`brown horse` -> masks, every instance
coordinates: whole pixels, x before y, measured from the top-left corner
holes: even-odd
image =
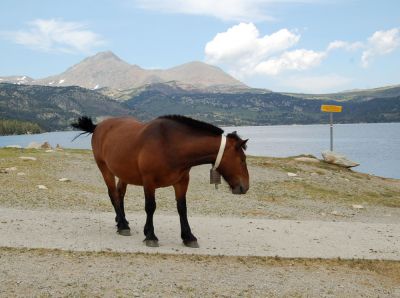
[[[189,174],[191,167],[203,164],[214,164],[219,154],[217,170],[227,182],[234,194],[245,194],[249,188],[249,178],[244,151],[247,140],[242,140],[235,132],[223,137],[223,130],[210,124],[182,116],[174,115],[159,117],[147,123],[141,123],[130,117],[108,119],[96,125],[87,117],[81,117],[72,126],[81,130],[85,133],[93,133],[91,144],[95,160],[102,174],[108,189],[108,193],[115,210],[118,232],[122,235],[130,235],[129,222],[125,219],[124,204],[124,198],[128,184],[144,186],[145,208],[147,219],[144,228],[145,242],[147,246],[158,246],[158,239],[154,233],[153,216],[156,209],[155,192],[157,188],[170,186],[174,187],[181,227],[181,237],[185,245],[191,247],[198,247],[197,239],[192,233],[187,218],[186,196],[189,180]],[[115,177],[119,177],[117,185]]]

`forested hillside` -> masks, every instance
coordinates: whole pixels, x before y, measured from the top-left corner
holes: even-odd
[[[0,119],[26,121],[37,124],[40,129],[45,131],[69,129],[71,122],[81,115],[87,115],[93,117],[95,121],[99,121],[105,117],[131,115],[142,121],[147,121],[161,115],[170,114],[180,114],[207,121],[219,125],[252,125],[309,124],[324,123],[328,122],[328,115],[320,111],[321,104],[343,104],[343,112],[335,115],[335,122],[344,123],[373,122],[395,122],[400,121],[400,96],[377,98],[363,100],[359,99],[340,102],[332,100],[306,99],[273,92],[261,92],[219,93],[196,92],[165,87],[148,88],[125,95],[126,100],[114,100],[100,92],[79,87],[53,87],[28,85],[0,84]]]

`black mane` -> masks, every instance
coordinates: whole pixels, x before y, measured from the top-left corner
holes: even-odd
[[[224,133],[224,132],[225,131],[218,127],[208,123],[180,115],[164,115],[157,118],[164,119],[168,119],[181,123],[198,130],[210,133],[214,135],[220,135]]]

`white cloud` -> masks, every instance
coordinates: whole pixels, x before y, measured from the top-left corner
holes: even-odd
[[[352,51],[357,50],[364,47],[363,43],[361,42],[354,42],[352,43],[344,41],[338,40],[336,40],[330,43],[329,44],[327,48],[327,52],[337,49],[344,49],[348,51]]]
[[[324,57],[326,56],[326,52],[319,52],[303,49],[289,51],[287,50],[297,44],[300,39],[300,35],[286,29],[282,29],[269,35],[261,36],[255,25],[251,23],[241,23],[230,28],[226,32],[218,33],[205,47],[206,62],[213,64],[226,65],[230,73],[240,78],[257,74],[272,75],[276,75],[287,70],[295,70],[299,71],[308,69],[319,65]]]
[[[297,50],[285,52],[280,56],[276,58],[272,58],[262,62],[257,65],[254,69],[256,73],[270,75],[276,75],[286,70],[296,70],[300,71],[309,69],[319,65],[324,57],[326,56],[326,52],[316,52],[311,50],[299,49]]]
[[[3,32],[2,35],[18,44],[20,44],[36,50],[48,52],[52,51],[72,53],[81,53],[90,54],[93,49],[104,44],[104,42],[100,36],[89,30],[87,30],[85,25],[77,22],[69,22],[53,19],[37,19],[29,23],[30,27],[28,30],[23,30]]]
[[[261,37],[258,30],[254,24],[250,23],[241,23],[230,28],[226,32],[218,33],[212,40],[206,44],[205,48],[206,60],[211,63],[221,63],[242,60],[247,63],[252,63],[252,59],[257,61],[269,55],[282,51],[292,46],[298,42],[300,36],[293,33],[286,29],[280,30],[268,36],[268,35]]]
[[[400,29],[394,28],[386,31],[377,31],[370,37],[368,39],[367,49],[362,53],[361,59],[363,67],[367,67],[372,59],[377,56],[388,54],[392,52],[400,46]]]
[[[289,76],[279,80],[280,85],[286,88],[292,88],[296,89],[296,92],[314,93],[318,93],[335,92],[338,90],[342,90],[349,87],[352,79],[335,74],[326,74],[328,75],[308,76]]]
[[[272,20],[274,18],[267,14],[266,11],[267,6],[271,4],[286,3],[306,3],[315,2],[319,0],[237,0],[136,0],[135,3],[140,7],[144,9],[159,11],[169,13],[176,13],[196,15],[204,15],[213,17],[224,20],[247,21],[253,21]]]

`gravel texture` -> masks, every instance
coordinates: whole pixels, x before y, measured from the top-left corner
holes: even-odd
[[[176,255],[96,253],[83,253],[52,250],[33,250],[0,248],[0,297],[7,297],[400,297],[400,263],[378,261],[306,260],[266,258],[222,257]]]

